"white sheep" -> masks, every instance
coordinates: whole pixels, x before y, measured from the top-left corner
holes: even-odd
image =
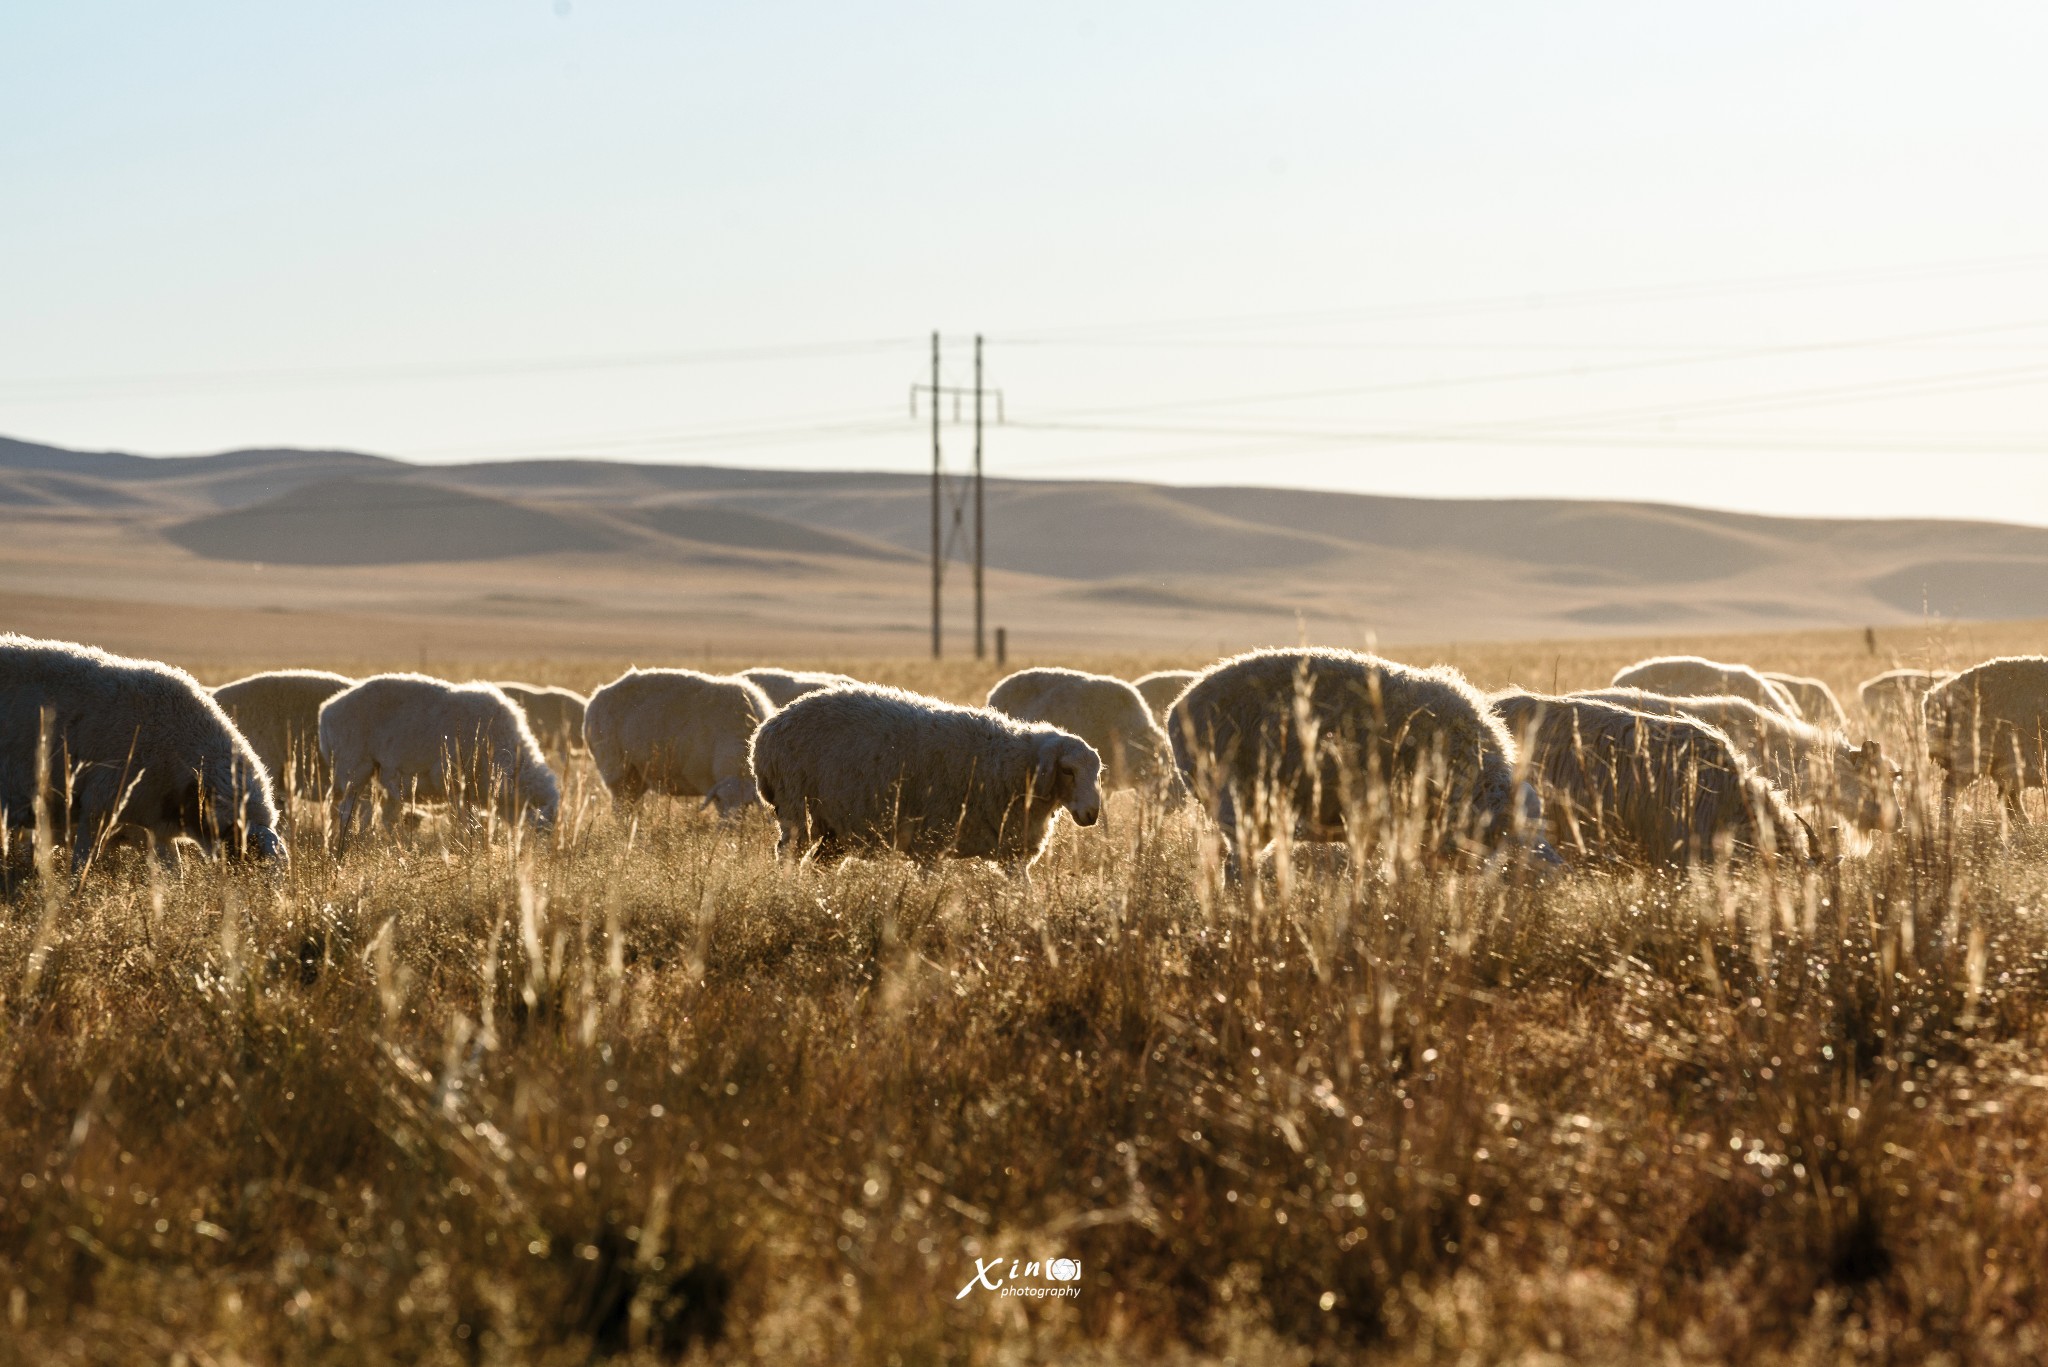
[[[1916,728],[1922,719],[1921,700],[1930,689],[1954,677],[1951,672],[1901,668],[1884,672],[1862,682],[1858,690],[1859,699],[1866,714],[1874,721]]]
[[[754,667],[740,672],[739,676],[755,683],[777,708],[784,707],[800,696],[826,688],[857,684],[861,681],[839,673],[808,671],[793,671],[770,667]]]
[[[1021,873],[1042,853],[1062,808],[1081,826],[1093,825],[1101,815],[1100,757],[1084,740],[1042,723],[1024,723],[990,710],[962,707],[894,688],[866,685],[821,691],[800,698],[761,726],[754,739],[753,762],[762,797],[774,807],[782,831],[777,853],[834,858],[856,850],[894,849],[926,863],[945,856],[989,859]]]
[[[1764,672],[1764,678],[1777,686],[1789,696],[1798,708],[1802,719],[1816,726],[1845,734],[1850,730],[1849,719],[1839,699],[1830,686],[1821,679],[1778,672]]]
[[[1510,839],[1535,841],[1541,802],[1533,785],[1517,781],[1515,743],[1481,694],[1452,669],[1417,669],[1353,651],[1303,648],[1257,651],[1220,662],[1201,674],[1173,705],[1166,726],[1182,774],[1222,826],[1232,854],[1258,854],[1289,826],[1305,840],[1338,841],[1358,813],[1407,807],[1425,826],[1421,847],[1441,853],[1475,853]]]
[[[1803,861],[1814,854],[1810,830],[1722,732],[1691,717],[1652,715],[1585,697],[1552,697],[1508,689],[1490,697],[1491,707],[1507,724],[1539,782],[1546,833],[1557,850],[1659,864],[1686,864],[1729,857],[1784,854]]]
[[[1618,670],[1608,687],[1633,688],[1672,697],[1729,696],[1741,697],[1795,719],[1804,719],[1801,710],[1790,694],[1745,664],[1718,662],[1693,655],[1648,658]]]
[[[73,871],[82,870],[99,841],[139,830],[168,858],[173,841],[190,837],[210,853],[224,844],[229,853],[280,859],[287,854],[266,771],[259,757],[211,695],[188,674],[167,664],[119,657],[89,646],[0,634],[0,814],[9,828],[33,826],[41,737],[50,738],[44,794],[55,824],[71,828]]]
[[[1133,681],[1133,685],[1144,699],[1156,718],[1163,722],[1173,703],[1198,675],[1196,670],[1161,670],[1146,674]]]
[[[1921,702],[1930,756],[1945,772],[1945,795],[1952,797],[1978,776],[1992,777],[2010,814],[2021,817],[2023,790],[2048,784],[2048,655],[1995,658],[1965,670],[1929,689]]]
[[[341,674],[317,670],[276,670],[250,675],[213,689],[213,696],[251,745],[271,776],[275,795],[288,789],[310,797],[325,797],[332,777],[320,754],[318,739],[319,708],[331,697],[354,684],[354,680]]]
[[[1773,784],[1786,791],[1795,802],[1828,807],[1864,830],[1892,829],[1897,825],[1900,769],[1886,757],[1876,739],[1857,744],[1742,697],[1727,696],[1668,696],[1636,689],[1612,688],[1575,694],[1654,714],[1691,716],[1724,732]]]
[[[1048,723],[1086,741],[1102,757],[1106,790],[1136,789],[1165,794],[1181,787],[1169,740],[1136,687],[1118,678],[1062,668],[1042,667],[1015,672],[997,683],[987,696],[987,707],[1023,721]]]
[[[562,687],[500,681],[495,686],[520,707],[544,753],[566,759],[576,750],[583,747],[583,727],[587,701],[583,695]]]
[[[762,688],[746,678],[709,675],[685,669],[634,669],[592,693],[583,721],[585,737],[597,769],[616,805],[629,805],[648,792],[704,798],[725,816],[732,816],[760,802],[748,750],[755,731],[776,709]]]
[[[344,838],[352,831],[358,806],[372,780],[380,783],[384,793],[384,825],[394,826],[406,802],[444,801],[464,810],[490,804],[511,819],[523,809],[529,822],[542,829],[553,824],[559,803],[559,788],[519,707],[489,682],[454,683],[413,673],[372,676],[335,695],[321,707],[318,726],[321,753],[333,768],[337,828]]]

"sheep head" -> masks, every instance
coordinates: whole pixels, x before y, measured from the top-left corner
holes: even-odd
[[[705,805],[715,805],[722,818],[732,818],[746,809],[760,804],[762,798],[756,783],[751,779],[738,776],[729,776],[713,785],[705,800]]]
[[[1884,754],[1880,743],[1874,739],[1865,741],[1860,747],[1844,745],[1836,753],[1835,780],[1841,806],[1859,828],[1866,830],[1892,830],[1899,824],[1900,811],[1897,792],[1903,771]]]
[[[1095,825],[1100,816],[1102,801],[1100,789],[1101,758],[1093,748],[1079,738],[1063,732],[1052,732],[1042,737],[1039,742],[1033,788],[1038,801],[1064,806],[1079,826]]]
[[[231,858],[284,859],[288,857],[287,845],[277,830],[278,816],[263,774],[238,760],[227,766],[209,766],[218,780],[209,784],[198,771],[186,775],[160,798],[155,820],[144,822],[160,840],[171,841],[182,835],[195,840],[210,856],[223,850]]]

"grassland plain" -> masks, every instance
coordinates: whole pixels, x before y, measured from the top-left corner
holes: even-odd
[[[1543,880],[1289,854],[1265,882],[1226,889],[1199,823],[1119,798],[1100,829],[1064,832],[1027,886],[974,863],[923,872],[896,860],[779,868],[766,812],[726,827],[679,803],[614,817],[587,767],[570,774],[559,828],[547,836],[435,818],[329,857],[324,805],[295,801],[284,873],[114,857],[77,888],[34,875],[27,841],[7,851],[0,903],[0,1357],[25,1362],[1345,1362],[2037,1362],[2048,1356],[2048,821],[2009,825],[1983,792],[1944,818],[1912,767],[1907,824],[1838,864],[1665,875],[1575,870]],[[1486,685],[1586,686],[1637,655],[1684,645],[1849,684],[1892,663],[1960,663],[2041,643],[2035,627],[1860,635],[1403,649],[1402,659],[1453,661]],[[975,699],[995,675],[973,664],[796,660]],[[442,670],[590,687],[606,669],[539,656]],[[1057,1256],[1081,1262],[1071,1299],[1000,1295]],[[1083,660],[1128,671],[1189,660]],[[276,660],[366,670],[380,660]]]

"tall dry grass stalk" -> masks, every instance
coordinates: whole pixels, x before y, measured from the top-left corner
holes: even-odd
[[[1117,799],[1102,829],[1063,833],[1028,885],[974,863],[925,872],[897,859],[777,866],[767,814],[723,826],[682,803],[565,816],[548,835],[438,819],[326,853],[323,803],[293,803],[292,864],[281,875],[188,859],[173,873],[117,848],[74,891],[46,835],[10,864],[0,942],[0,1279],[20,1360],[642,1362],[1379,1361],[2041,1361],[2048,1300],[2043,1013],[2048,998],[2048,826],[2013,823],[1980,791],[1950,821],[1920,780],[1899,829],[1837,865],[1702,868],[1689,877],[1607,868],[1528,880],[1501,869],[1287,848],[1283,876],[1227,883],[1215,834],[1187,816]],[[962,1289],[984,1261],[1080,1259],[1077,1298],[1033,1301]]]

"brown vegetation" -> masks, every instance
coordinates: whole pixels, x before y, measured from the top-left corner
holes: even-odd
[[[1835,866],[1661,874],[1573,871],[1541,881],[1282,856],[1275,878],[1227,889],[1196,825],[1119,798],[1098,829],[1064,832],[1026,885],[979,864],[776,866],[768,813],[725,827],[681,802],[614,819],[587,767],[572,773],[554,832],[430,823],[327,856],[324,806],[296,800],[288,872],[117,861],[74,892],[9,850],[0,907],[0,1294],[19,1361],[542,1362],[720,1360],[774,1362],[2039,1361],[2048,1350],[2048,1082],[2040,1061],[2048,982],[2048,825],[2009,823],[1982,788],[1949,824],[1914,791],[1905,828]],[[1640,643],[1442,652],[1486,686],[1585,687],[1647,649]],[[1859,637],[1693,644],[1827,679],[1844,697],[1877,668]],[[1079,1258],[1078,1297],[1032,1301],[962,1290],[982,1259]],[[837,662],[849,671],[976,698],[990,670]],[[595,666],[508,659],[468,671],[589,687]]]

